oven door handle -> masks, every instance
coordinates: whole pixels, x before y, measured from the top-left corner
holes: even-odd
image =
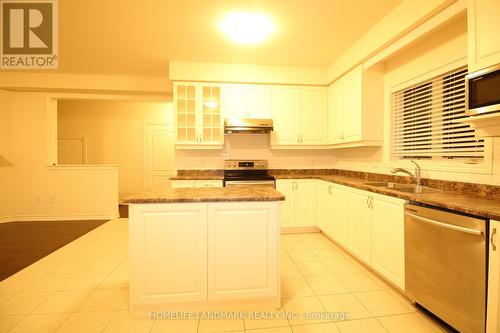
[[[405,215],[425,223],[431,224],[436,226],[445,228],[460,232],[481,236],[484,233],[480,230],[467,228],[449,224],[422,217],[411,213],[405,212]]]

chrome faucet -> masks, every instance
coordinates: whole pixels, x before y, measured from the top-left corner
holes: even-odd
[[[393,173],[402,172],[406,173],[415,181],[418,188],[420,188],[421,184],[421,170],[420,166],[414,161],[412,160],[410,161],[416,165],[415,172],[415,174],[414,174],[406,169],[402,168],[395,168],[390,171]]]

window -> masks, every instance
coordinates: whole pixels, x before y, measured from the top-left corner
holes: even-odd
[[[465,117],[465,77],[468,68],[462,67],[429,80],[393,93],[393,154],[403,159],[467,159],[484,159],[484,140],[477,137],[473,128],[457,121]]]

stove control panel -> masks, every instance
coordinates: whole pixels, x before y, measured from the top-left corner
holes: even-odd
[[[225,160],[224,163],[224,169],[227,170],[265,170],[269,167],[268,166],[267,160]]]

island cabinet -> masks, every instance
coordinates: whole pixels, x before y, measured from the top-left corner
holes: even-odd
[[[476,71],[491,66],[495,65],[500,63],[500,35],[498,32],[498,22],[500,10],[500,1],[496,0],[468,0],[467,4],[468,36],[468,66],[469,72]]]
[[[279,240],[278,205],[276,201],[262,202],[250,202],[163,203],[131,204],[129,223],[130,305],[132,313],[137,316],[141,316],[151,311],[175,311],[188,310],[192,311],[217,310],[231,311],[239,308],[260,311],[280,308],[279,257]]]
[[[304,228],[307,228],[316,226],[315,211],[313,207],[314,196],[317,194],[314,191],[314,181],[307,179],[276,179],[276,189],[285,195],[286,199],[280,203],[280,224],[283,232],[291,231],[304,230]]]
[[[498,221],[490,220],[489,237],[490,237],[489,248],[488,282],[487,311],[487,325],[486,333],[500,333],[500,258],[500,222]]]

